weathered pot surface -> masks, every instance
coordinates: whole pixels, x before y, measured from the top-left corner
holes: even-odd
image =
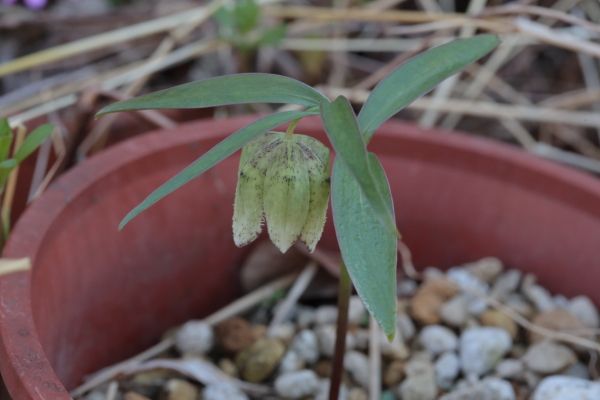
[[[174,132],[157,132],[127,141],[81,164],[58,180],[20,219],[5,249],[4,258],[31,257],[33,269],[0,277],[0,368],[10,393],[16,400],[69,399],[68,390],[76,386],[85,375],[153,344],[167,328],[193,317],[201,316],[232,300],[237,295],[237,268],[248,249],[236,249],[231,238],[231,220],[237,161],[235,156],[146,212],[119,234],[116,226],[125,213],[154,188],[229,133],[254,118],[203,121],[182,125]],[[538,275],[543,284],[566,295],[585,294],[600,304],[598,252],[600,245],[600,180],[535,158],[505,146],[462,135],[421,129],[395,121],[382,126],[369,148],[381,156],[393,190],[399,226],[418,266],[436,265],[447,266],[485,256],[496,255],[507,264]],[[318,119],[305,119],[296,130],[325,139]],[[335,247],[334,233],[329,223],[322,246]]]

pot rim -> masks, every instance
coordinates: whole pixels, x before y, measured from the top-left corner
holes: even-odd
[[[219,120],[200,120],[179,125],[175,130],[185,126],[192,126],[198,131],[193,134],[165,136],[165,130],[156,130],[120,143],[83,162],[57,179],[25,212],[15,226],[3,252],[4,258],[19,258],[30,256],[32,268],[38,252],[46,236],[51,230],[54,222],[71,201],[84,193],[96,181],[118,170],[125,165],[145,157],[154,152],[203,139],[217,139],[256,119],[255,115]],[[516,168],[543,180],[539,186],[527,189],[544,191],[550,195],[559,197],[568,190],[570,203],[574,197],[588,204],[590,196],[600,202],[600,182],[592,176],[531,155],[514,147],[486,139],[444,130],[419,128],[415,125],[397,120],[392,120],[380,127],[378,137],[402,138],[406,141],[425,148],[432,146],[447,151],[449,158],[442,163],[447,165],[458,154],[481,157],[483,161],[489,164],[489,168],[477,172],[495,179],[508,179],[502,175],[508,170]],[[0,276],[0,355],[5,361],[1,371],[9,391],[27,393],[30,399],[45,399],[44,393],[53,392],[53,399],[61,400],[71,398],[52,368],[45,354],[36,332],[31,305],[31,270]],[[302,120],[298,128],[314,131],[323,130],[318,117],[310,117]],[[380,154],[398,153],[398,149],[382,148]],[[586,211],[600,219],[600,209],[594,210],[587,207]],[[408,157],[422,157],[427,158],[427,154],[410,153]],[[461,168],[461,164],[452,162],[450,167]],[[204,133],[205,128],[210,128],[210,134]],[[552,188],[551,182],[560,188]]]

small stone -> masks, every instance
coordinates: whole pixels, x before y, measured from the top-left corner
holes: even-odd
[[[458,339],[452,330],[440,325],[431,325],[423,328],[419,336],[419,342],[427,351],[433,355],[437,355],[445,352],[457,350],[456,349],[458,345]]]
[[[440,400],[515,400],[516,396],[513,388],[511,384],[504,380],[490,377],[474,383],[465,385],[458,388],[452,392],[441,397]]]
[[[224,383],[213,383],[206,386],[202,392],[202,400],[221,400],[225,399],[230,400],[250,400],[242,391],[232,384],[223,382]]]
[[[306,329],[301,331],[296,335],[292,341],[290,348],[297,353],[299,357],[303,359],[306,363],[311,364],[315,363],[319,357],[319,344],[318,339],[315,333],[311,330]]]
[[[362,301],[359,296],[352,296],[349,301],[348,312],[348,319],[349,323],[357,325],[361,325],[366,321],[367,315],[366,309]]]
[[[124,400],[150,400],[149,398],[138,393],[131,391],[129,391],[124,394]],[[104,395],[102,395],[103,397],[104,400]]]
[[[305,362],[296,352],[292,350],[288,350],[282,359],[279,366],[279,373],[282,374],[293,372],[301,370],[305,367]]]
[[[538,385],[542,378],[540,375],[530,370],[525,370],[524,374],[523,375],[523,379],[529,389],[533,389],[538,386]]]
[[[401,335],[396,335],[392,341],[390,342],[383,332],[380,331],[379,336],[380,350],[382,355],[388,358],[393,359],[403,360],[407,359],[410,355],[410,351],[403,340],[402,341]]]
[[[319,383],[319,387],[316,395],[314,400],[329,400],[329,396],[330,380],[328,379],[321,379]],[[342,383],[339,391],[338,400],[347,400],[348,395],[348,391],[345,385]]]
[[[397,317],[397,325],[398,333],[404,341],[408,341],[412,339],[416,333],[416,329],[414,324],[411,318],[407,314],[403,313],[399,313]]]
[[[580,362],[577,362],[565,370],[563,374],[567,376],[575,377],[590,380],[589,367]]]
[[[500,378],[504,378],[513,379],[519,377],[524,371],[524,365],[522,361],[517,359],[504,359],[496,366],[495,371],[496,375]]]
[[[559,309],[556,309],[544,312],[539,314],[533,319],[532,323],[539,326],[553,331],[569,333],[576,332],[580,333],[590,330],[581,321],[567,310]],[[536,342],[544,339],[544,336],[530,331],[529,336],[530,342]]]
[[[355,344],[354,348],[357,350],[363,351],[367,352],[369,347],[370,335],[369,330],[365,329],[356,329],[358,330],[353,330],[352,334],[354,338],[354,342]]]
[[[215,328],[215,334],[218,343],[222,349],[229,353],[235,354],[247,348],[255,342],[255,335],[249,322],[243,318],[235,317],[219,323]]]
[[[595,400],[600,399],[600,383],[566,376],[551,376],[542,380],[532,396],[532,400]]]
[[[407,378],[397,387],[397,393],[402,400],[434,400],[437,395],[437,391],[434,368],[432,363],[421,357],[417,357],[412,359],[406,366],[406,370]]]
[[[556,308],[553,299],[548,290],[541,286],[536,284],[532,284],[530,285],[524,285],[523,290],[522,288],[523,293],[528,300],[532,302],[539,312],[545,312],[553,310]]]
[[[480,297],[489,293],[489,286],[467,270],[463,268],[451,268],[447,274],[448,278],[458,286],[464,293],[467,303],[467,308],[470,314],[477,316],[487,309],[487,303]]]
[[[296,321],[299,328],[303,329],[307,328],[313,324],[315,320],[315,315],[316,313],[313,307],[300,307],[297,311],[296,317]]]
[[[283,323],[278,325],[270,327],[268,331],[268,337],[278,339],[285,343],[290,343],[293,337],[294,337],[295,329],[294,325],[290,323]]]
[[[438,279],[444,279],[445,275],[443,271],[438,268],[431,266],[424,268],[423,275],[425,281],[432,281]]]
[[[454,296],[458,290],[458,286],[445,278],[436,278],[427,281],[420,287],[410,301],[410,312],[412,317],[422,324],[427,325],[432,324],[436,324],[440,322],[440,317],[439,312],[442,305],[446,300]]]
[[[369,400],[367,392],[364,389],[356,387],[355,388],[351,388],[348,393],[348,397],[347,400]]]
[[[197,387],[188,382],[184,380],[178,379],[171,379],[166,383],[167,400],[196,400],[199,394]]]
[[[569,301],[565,296],[561,295],[555,295],[553,296],[553,300],[555,307],[555,308],[559,308],[568,309],[569,307]]]
[[[236,360],[236,364],[242,378],[246,381],[256,383],[261,382],[268,378],[277,367],[285,352],[285,347],[279,340],[273,339],[260,339],[251,346],[239,354]]]
[[[395,360],[388,364],[383,374],[383,382],[386,387],[391,387],[396,385],[401,382],[405,375],[405,364],[403,361]]]
[[[330,360],[322,359],[324,360],[320,360],[315,364],[314,369],[318,376],[322,378],[327,378],[331,376],[332,370],[332,363]]]
[[[237,377],[238,375],[238,371],[237,367],[233,361],[227,358],[222,358],[224,359],[219,360],[218,365],[221,370],[227,375],[233,377]]]
[[[483,326],[489,326],[501,328],[508,332],[510,336],[514,339],[517,335],[518,331],[518,327],[516,323],[508,316],[500,311],[494,310],[488,310],[480,315],[480,321]]]
[[[315,313],[315,317],[314,321],[316,325],[324,325],[335,324],[337,320],[338,313],[337,306],[325,305],[317,308]]]
[[[463,327],[466,323],[469,317],[467,300],[464,295],[458,295],[443,304],[440,309],[440,316],[442,321],[447,324],[451,326],[459,328]]]
[[[600,325],[600,321],[599,317],[598,310],[591,300],[585,296],[577,296],[570,300],[568,307],[568,311],[573,315],[577,317],[583,324],[590,328],[598,328]]]
[[[325,325],[317,327],[316,333],[317,338],[321,354],[327,357],[331,357],[334,355],[336,336],[336,327],[332,325]],[[348,331],[346,338],[346,350],[354,349],[354,339],[352,334]]]
[[[397,295],[400,297],[408,297],[412,296],[416,292],[418,285],[414,280],[405,278],[401,280],[398,284],[397,289]]]
[[[552,341],[543,341],[535,344],[529,348],[523,358],[525,365],[531,370],[537,373],[546,375],[559,372],[576,362],[577,358],[573,351],[567,347]]]
[[[369,361],[366,355],[362,353],[355,351],[350,351],[345,353],[344,360],[344,367],[348,372],[354,381],[355,382],[364,388],[368,390],[369,384]]]
[[[448,352],[441,355],[435,363],[434,366],[436,381],[437,386],[441,389],[446,390],[451,388],[458,375],[460,372],[460,362],[458,356],[453,352]]]
[[[480,376],[491,370],[498,364],[502,357],[512,346],[512,340],[509,334],[503,329],[492,327],[482,327],[478,328],[470,328],[464,331],[460,338],[460,356],[461,366],[464,373]]]
[[[213,347],[214,336],[212,327],[204,322],[200,321],[189,321],[179,328],[175,335],[175,346],[179,352],[183,354],[202,355],[209,351]]]
[[[506,296],[516,291],[519,285],[521,280],[522,274],[519,270],[512,269],[507,271],[498,277],[495,281],[492,287],[491,292],[491,296],[497,299],[502,300],[506,298]]]
[[[483,282],[490,283],[495,280],[498,276],[502,272],[504,268],[502,262],[498,258],[492,257],[487,257],[479,260],[475,262],[465,265],[464,268],[473,275]]]
[[[319,380],[316,374],[310,370],[300,370],[302,371],[289,372],[278,376],[275,382],[275,390],[281,397],[292,399],[299,399],[316,394],[319,388]]]

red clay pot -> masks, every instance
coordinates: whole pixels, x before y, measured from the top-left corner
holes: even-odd
[[[236,128],[251,121],[247,118],[218,121],[205,121],[180,126],[177,134],[154,133],[130,140],[88,160],[59,179],[20,219],[3,254],[6,258],[30,257],[34,266],[31,273],[17,273],[0,278],[0,369],[14,400],[69,399],[68,391],[78,384],[84,375],[153,344],[167,328],[193,317],[199,317],[232,300],[238,291],[237,268],[248,249],[235,249],[231,236],[231,218],[237,160],[233,157],[154,207],[119,233],[116,226],[125,213],[155,187]],[[510,148],[473,137],[423,130],[397,121],[381,127],[370,148],[381,156],[392,185],[400,229],[414,254],[416,264],[447,266],[489,255],[496,255],[509,265],[537,274],[544,285],[570,296],[582,292],[600,304],[598,252],[600,248],[600,182],[591,177],[542,161]],[[320,123],[315,119],[306,119],[297,130],[324,139]],[[323,246],[336,246],[331,225],[326,230]]]

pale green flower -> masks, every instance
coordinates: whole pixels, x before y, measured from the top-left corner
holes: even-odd
[[[243,246],[255,240],[262,230],[263,219],[266,221],[269,235],[273,243],[284,253],[298,240],[302,240],[312,252],[322,234],[325,221],[329,195],[329,150],[321,143],[315,139],[305,135],[269,132],[245,146],[242,151],[240,162],[234,207],[233,224],[234,243],[238,246]]]

